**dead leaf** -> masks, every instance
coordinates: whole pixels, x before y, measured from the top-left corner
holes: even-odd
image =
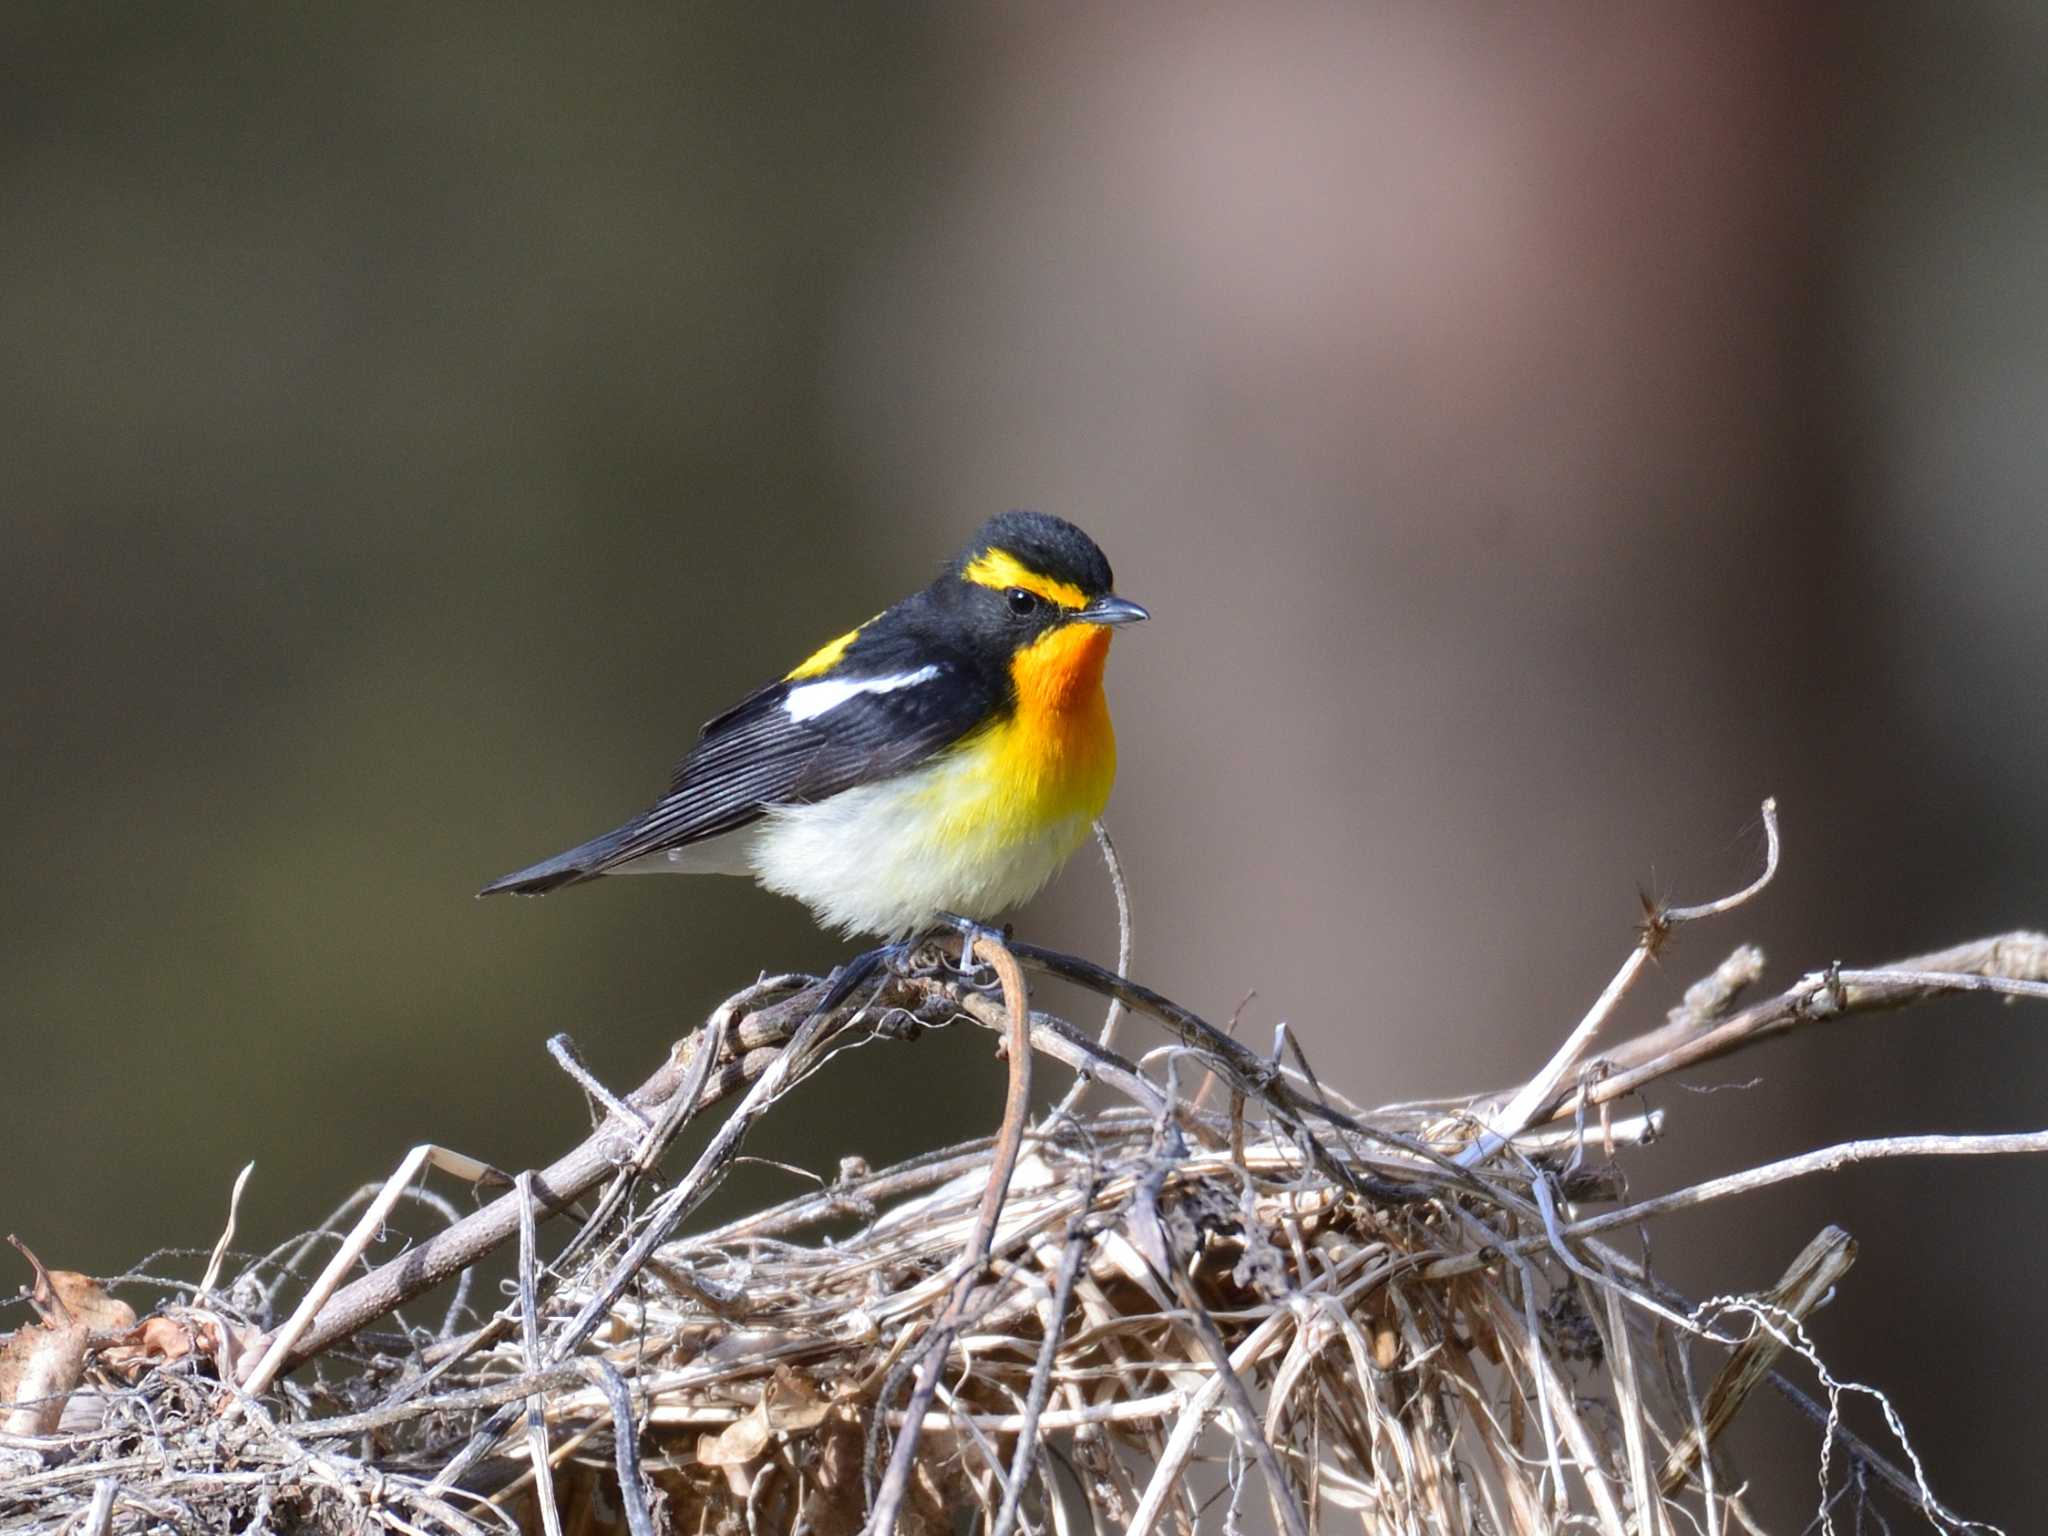
[[[812,1429],[822,1422],[831,1411],[830,1403],[807,1377],[784,1364],[778,1364],[762,1400],[770,1428],[778,1432],[801,1431]]]
[[[0,1429],[12,1434],[45,1435],[57,1431],[68,1396],[82,1382],[88,1349],[97,1334],[134,1325],[133,1309],[111,1296],[92,1278],[75,1272],[47,1270],[30,1250],[11,1234],[9,1240],[29,1262],[36,1276],[28,1297],[39,1317],[0,1342],[0,1402],[8,1410],[0,1415]]]
[[[74,1271],[49,1271],[49,1279],[56,1295],[74,1321],[82,1324],[93,1333],[107,1333],[125,1330],[135,1325],[136,1317],[131,1305],[112,1296],[92,1277]]]
[[[10,1407],[0,1418],[0,1430],[17,1435],[46,1435],[54,1432],[61,1419],[65,1400],[82,1379],[87,1333],[73,1324],[53,1328],[34,1322],[16,1331],[0,1344],[0,1398]]]
[[[259,1330],[231,1325],[212,1311],[169,1307],[94,1350],[99,1363],[132,1383],[149,1369],[195,1355],[211,1362],[223,1379],[234,1376],[236,1363],[259,1339]]]
[[[183,1358],[199,1350],[200,1342],[194,1328],[182,1318],[160,1314],[148,1318],[100,1351],[100,1362],[132,1383],[150,1366]]]
[[[831,1411],[831,1404],[808,1378],[784,1365],[778,1365],[755,1405],[747,1414],[716,1436],[706,1435],[699,1437],[698,1460],[706,1465],[730,1468],[744,1466],[758,1459],[778,1433],[808,1431],[824,1421]]]
[[[699,1437],[698,1460],[705,1465],[727,1467],[743,1466],[758,1458],[773,1435],[764,1396],[748,1413],[715,1436],[705,1435]]]

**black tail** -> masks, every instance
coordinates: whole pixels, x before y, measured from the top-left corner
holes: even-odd
[[[631,828],[630,824],[551,858],[495,879],[478,891],[478,897],[504,893],[542,895],[559,888],[598,878],[606,871]]]

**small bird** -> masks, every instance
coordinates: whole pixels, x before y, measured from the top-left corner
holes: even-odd
[[[988,519],[931,584],[818,649],[791,671],[708,722],[658,802],[614,831],[488,884],[480,893],[538,894],[612,873],[740,873],[808,905],[822,924],[899,939],[953,916],[979,921],[1024,901],[1042,887],[1084,840],[1111,793],[1117,750],[1101,680],[1114,628],[1148,618],[1147,610],[1114,594],[1111,567],[1097,545],[1076,526],[1055,516],[1018,510]]]

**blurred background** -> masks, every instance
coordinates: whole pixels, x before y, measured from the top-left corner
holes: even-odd
[[[917,582],[988,512],[1037,506],[1081,521],[1157,621],[1120,639],[1110,672],[1125,769],[1111,813],[1137,903],[1137,974],[1213,1017],[1292,1023],[1325,1076],[1368,1102],[1510,1084],[1536,1068],[1626,953],[1640,888],[1697,901],[1755,872],[1764,794],[1783,804],[1785,871],[1761,901],[1681,942],[1629,1007],[1640,1027],[1742,939],[1765,944],[1775,985],[1835,958],[1866,964],[2048,917],[2048,517],[2048,11],[2010,0],[1792,7],[1738,3],[1613,7],[1364,4],[556,8],[10,7],[0,17],[0,412],[0,838],[1,1222],[58,1265],[117,1272],[159,1245],[211,1245],[237,1168],[255,1158],[241,1241],[266,1248],[429,1138],[513,1169],[553,1156],[587,1121],[541,1042],[566,1029],[608,1082],[635,1083],[708,1006],[762,970],[826,967],[847,952],[792,906],[732,880],[615,881],[536,903],[471,901],[481,881],[608,827],[649,800],[702,719]],[[1840,1372],[1889,1389],[1948,1503],[2011,1524],[2037,1506],[2044,1167],[1947,1162],[1863,1168],[1668,1222],[1657,1262],[1693,1293],[1765,1283],[1828,1220],[1861,1239],[1861,1263],[1815,1332]],[[2048,1065],[2040,1011],[1951,1004],[1809,1033],[1657,1093],[1674,1135],[1630,1164],[1638,1193],[1858,1134],[2039,1127]],[[755,1148],[826,1171],[851,1152],[879,1161],[988,1128],[1001,1090],[987,1039],[955,1034],[846,1057]],[[1739,1449],[1761,1513],[1796,1530],[1815,1508],[1813,1435],[1761,1399]],[[1113,909],[1091,852],[1019,920],[1028,936],[1114,959]]]

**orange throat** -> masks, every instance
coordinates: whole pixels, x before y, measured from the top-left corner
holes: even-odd
[[[1060,716],[1101,705],[1103,674],[1112,636],[1108,629],[1092,624],[1072,624],[1056,629],[1015,655],[1011,668],[1017,686],[1020,715]]]
[[[1036,803],[1037,813],[1044,816],[1083,815],[1092,819],[1106,802],[1115,771],[1115,739],[1101,682],[1112,636],[1108,629],[1090,624],[1072,624],[1054,630],[1013,657],[1012,672],[1017,694],[1016,714],[1007,726],[1009,770],[1017,788]]]

